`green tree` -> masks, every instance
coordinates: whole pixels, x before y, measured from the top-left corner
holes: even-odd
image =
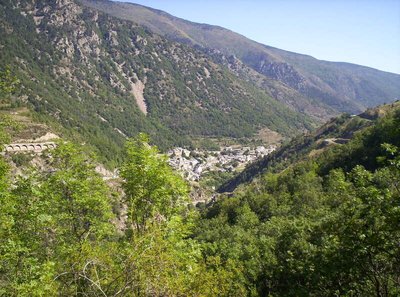
[[[102,179],[95,171],[93,161],[79,148],[70,143],[60,143],[50,156],[50,167],[53,171],[44,181],[41,187],[41,196],[49,202],[49,219],[53,225],[55,235],[52,242],[57,259],[57,278],[63,284],[64,294],[75,292],[79,294],[92,294],[101,291],[101,283],[95,263],[102,263],[101,255],[106,258],[105,253],[102,249],[106,247],[108,238],[115,233],[114,226],[110,223],[113,217],[109,189]]]
[[[49,296],[57,294],[64,296],[103,296],[103,287],[113,280],[113,263],[110,259],[115,249],[112,241],[115,231],[111,219],[113,218],[108,188],[101,178],[95,171],[93,162],[80,148],[68,143],[59,143],[58,147],[49,154],[47,166],[50,170],[37,173],[26,171],[23,177],[18,178],[8,197],[7,209],[1,211],[10,217],[8,229],[2,227],[1,240],[7,244],[2,247],[2,266],[7,287],[6,292],[12,296]]]
[[[176,173],[172,170],[167,161],[166,156],[160,155],[157,148],[148,144],[149,140],[145,134],[141,134],[135,139],[129,140],[126,145],[127,151],[127,160],[120,169],[120,174],[124,181],[122,185],[125,192],[128,209],[128,216],[131,227],[138,231],[142,231],[146,229],[148,224],[157,220],[168,220],[174,215],[179,213],[184,210],[188,200],[188,187],[184,180]]]
[[[121,168],[120,174],[123,179],[123,187],[128,208],[127,235],[123,243],[124,259],[121,263],[126,279],[126,284],[121,286],[127,288],[126,294],[134,296],[210,296],[206,291],[207,284],[210,291],[215,290],[218,284],[211,281],[211,277],[202,261],[199,243],[194,240],[190,239],[194,213],[189,210],[188,187],[186,183],[169,165],[165,156],[159,154],[158,149],[148,144],[149,138],[141,133],[137,138],[127,142],[127,160]]]
[[[0,295],[7,293],[4,288],[6,288],[10,277],[10,269],[15,262],[12,261],[16,259],[19,244],[15,237],[15,217],[18,210],[18,207],[12,197],[11,190],[10,167],[2,155],[0,155],[0,238]],[[0,71],[0,103],[6,100],[5,99],[14,89],[16,79],[11,76],[10,69],[6,68],[4,71]],[[9,117],[4,115],[0,115],[0,151],[2,151],[5,144],[9,142],[11,138],[10,133],[10,128],[16,128],[17,126],[15,122]]]

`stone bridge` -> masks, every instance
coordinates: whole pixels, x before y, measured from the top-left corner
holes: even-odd
[[[52,142],[46,142],[42,143],[16,143],[5,145],[4,148],[3,152],[7,153],[12,152],[26,152],[24,151],[30,152],[39,153],[47,149],[53,149],[56,147],[56,143]]]

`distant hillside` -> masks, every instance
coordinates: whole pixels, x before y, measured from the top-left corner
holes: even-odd
[[[359,113],[366,108],[387,102],[392,102],[400,97],[400,75],[381,71],[370,68],[352,64],[321,61],[309,56],[286,51],[260,44],[232,31],[220,27],[190,22],[173,16],[168,13],[139,5],[105,0],[80,0],[84,5],[101,10],[119,18],[131,20],[148,28],[152,31],[173,40],[208,49],[216,50],[235,65],[238,58],[245,66],[254,70],[263,76],[265,83],[260,83],[259,77],[252,75],[246,77],[265,89],[277,99],[282,101],[299,111],[304,112],[317,118],[326,118],[339,112]],[[271,80],[282,84],[273,84]]]
[[[35,110],[38,117],[47,122],[59,122],[67,134],[78,135],[99,151],[106,161],[119,162],[124,138],[133,136],[142,131],[150,134],[155,143],[164,148],[180,145],[191,145],[191,137],[251,137],[260,129],[266,127],[287,136],[312,127],[312,120],[291,110],[254,85],[233,75],[227,68],[216,63],[207,55],[186,45],[167,40],[129,21],[121,20],[84,6],[73,0],[41,1],[20,0],[16,1],[2,1],[0,5],[0,45],[1,49],[0,68],[9,64],[21,82],[20,96],[14,104],[27,104]]]
[[[368,127],[375,125],[380,118],[400,112],[400,100],[393,103],[366,110],[357,116],[352,116],[348,114],[344,114],[331,120],[316,130],[308,134],[301,136],[297,136],[273,153],[251,164],[244,170],[235,177],[217,189],[221,192],[231,192],[241,185],[248,183],[267,172],[272,172],[276,173],[284,170],[301,161],[311,161],[321,155],[325,155],[329,149],[335,146],[340,147],[344,144],[348,143],[356,135]],[[357,162],[369,168],[370,162],[374,163],[375,159],[361,154],[358,156],[352,156]],[[351,167],[354,161],[346,161],[346,156],[340,156],[343,160],[339,163],[329,162],[330,166],[341,166],[344,168]],[[380,149],[374,144],[370,144],[371,150]],[[331,168],[320,167],[326,171]],[[379,141],[378,137],[375,141]]]
[[[373,109],[357,117],[343,116],[327,124],[312,135],[294,143],[275,155],[276,164],[265,164],[260,175],[247,184],[243,184],[230,195],[221,195],[213,202],[203,208],[194,238],[200,241],[204,248],[203,255],[225,260],[227,264],[235,263],[239,275],[235,284],[244,284],[247,292],[237,296],[387,296],[399,296],[400,222],[399,202],[400,160],[400,102]],[[298,156],[285,154],[297,146]],[[279,168],[280,162],[287,163],[283,168]]]

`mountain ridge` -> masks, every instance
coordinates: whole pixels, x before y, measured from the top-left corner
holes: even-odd
[[[328,115],[324,118],[325,120],[341,112],[358,113],[369,107],[393,101],[400,96],[400,74],[381,71],[370,67],[343,62],[333,62],[316,59],[309,55],[300,54],[272,47],[249,39],[242,35],[218,26],[196,23],[179,18],[162,11],[137,4],[116,2],[105,0],[82,0],[83,4],[103,11],[120,18],[129,19],[146,27],[154,32],[173,40],[207,48],[219,50],[225,55],[229,56],[233,55],[241,60],[244,64],[260,73],[268,79],[275,79],[298,91],[310,100],[308,104],[312,105],[316,102],[323,106],[327,106]],[[317,113],[308,112],[310,115],[318,117]],[[328,112],[331,107],[337,112]]]
[[[216,64],[204,53],[186,45],[165,39],[130,21],[125,21],[81,5],[71,0],[44,1],[40,2],[21,0],[16,2],[6,1],[0,5],[1,20],[0,25],[2,53],[0,57],[0,67],[10,64],[21,81],[22,89],[14,104],[29,104],[41,118],[47,121],[58,122],[65,128],[68,134],[82,134],[80,138],[97,148],[105,159],[118,160],[124,138],[133,136],[146,131],[161,148],[191,145],[190,137],[251,137],[260,129],[267,127],[287,135],[312,127],[312,121],[307,117],[289,109],[252,84],[238,78],[223,66]],[[139,109],[138,100],[146,103],[145,113]]]

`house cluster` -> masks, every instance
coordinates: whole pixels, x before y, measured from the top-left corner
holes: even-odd
[[[266,156],[275,150],[277,146],[268,146],[270,147],[259,146],[255,148],[245,147],[224,147],[217,151],[189,150],[184,148],[178,147],[171,150],[166,154],[169,156],[169,162],[172,167],[181,172],[186,179],[190,181],[199,181],[201,177],[204,173],[212,171],[231,172],[243,167],[247,164],[259,158]]]

